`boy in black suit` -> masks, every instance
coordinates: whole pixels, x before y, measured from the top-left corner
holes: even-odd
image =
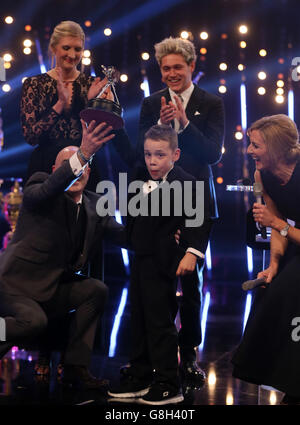
[[[205,252],[210,236],[213,224],[218,217],[217,203],[211,166],[221,160],[224,135],[224,106],[221,98],[202,89],[197,84],[193,83],[192,76],[196,66],[197,57],[195,47],[191,41],[169,37],[155,44],[155,56],[161,72],[162,81],[167,87],[152,94],[144,99],[141,107],[139,123],[139,141],[138,148],[142,154],[145,133],[153,124],[160,124],[173,125],[175,130],[178,134],[178,141],[181,154],[178,164],[186,171],[190,173],[198,180],[204,181],[205,189],[205,218],[202,228],[201,236]],[[180,305],[181,328],[179,334],[181,369],[186,379],[198,384],[202,384],[205,378],[205,372],[197,365],[195,348],[201,343],[201,324],[202,274],[204,262],[199,261],[194,273],[181,277],[182,299]]]
[[[187,227],[186,222],[186,209],[181,208],[181,214],[175,213],[176,208],[181,207],[184,196],[183,188],[188,181],[193,192],[193,201],[197,203],[199,211],[203,201],[199,207],[196,197],[196,183],[194,177],[173,164],[181,157],[176,132],[168,125],[155,125],[145,134],[144,155],[147,168],[137,170],[137,178],[144,181],[143,190],[149,214],[136,216],[130,215],[130,201],[128,205],[127,233],[129,244],[135,253],[131,271],[131,282],[130,293],[132,344],[130,366],[119,388],[112,389],[108,392],[109,396],[122,398],[141,397],[140,402],[145,404],[160,405],[179,402],[183,400],[178,373],[178,338],[175,321],[177,311],[176,290],[176,277],[192,273],[196,266],[197,260],[204,257],[200,243],[201,239],[198,233],[199,227]],[[171,191],[169,200],[170,212],[167,216],[163,212],[165,197],[164,188],[173,183],[178,185],[177,190],[181,191],[182,199],[178,200],[175,192]],[[178,228],[181,230],[180,244],[186,248],[177,246],[174,236]],[[159,199],[158,215],[152,214],[155,208],[154,199]]]

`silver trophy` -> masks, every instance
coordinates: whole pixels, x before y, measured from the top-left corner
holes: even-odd
[[[115,88],[115,84],[119,81],[119,77],[120,73],[112,66],[105,67],[104,65],[101,65],[103,72],[107,78],[108,82],[102,89],[96,98],[94,98],[88,101],[87,108],[80,112],[80,116],[88,125],[92,120],[96,121],[97,125],[102,122],[106,122],[107,124],[112,126],[114,130],[121,129],[124,125],[124,121],[122,117],[123,111],[118,99]],[[101,97],[108,87],[111,87],[115,100],[114,101],[107,99]]]

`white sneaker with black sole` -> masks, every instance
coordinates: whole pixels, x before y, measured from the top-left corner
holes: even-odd
[[[184,398],[180,389],[176,389],[168,384],[164,383],[155,383],[151,385],[151,386],[148,392],[143,397],[139,399],[139,403],[143,404],[152,405],[157,405],[176,404],[182,402]]]

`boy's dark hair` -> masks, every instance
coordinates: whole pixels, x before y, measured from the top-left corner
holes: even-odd
[[[178,139],[176,131],[170,126],[166,125],[158,125],[158,124],[153,126],[145,133],[144,140],[151,139],[156,141],[160,141],[161,140],[169,142],[169,146],[173,151],[178,148]]]

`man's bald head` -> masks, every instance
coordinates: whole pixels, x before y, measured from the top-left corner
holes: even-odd
[[[76,180],[74,182],[69,188],[67,192],[76,202],[81,195],[88,181],[90,172],[90,166],[86,165],[80,177]],[[65,161],[69,161],[70,158],[80,149],[76,146],[67,146],[61,150],[58,154],[56,158],[55,163],[52,167],[52,171],[54,172],[63,165]]]
[[[53,169],[53,171],[61,166],[64,161],[69,160],[69,159],[73,154],[77,152],[79,148],[76,146],[67,146],[60,151],[57,156],[55,162]]]

